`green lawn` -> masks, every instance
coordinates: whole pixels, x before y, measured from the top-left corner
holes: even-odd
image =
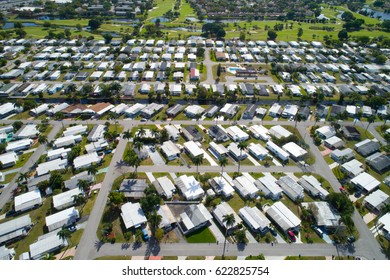
[[[196,17],[196,15],[190,4],[184,1],[181,1],[180,12],[180,16],[173,22],[185,22],[186,18],[189,17]]]
[[[164,256],[163,255],[162,260],[178,260],[178,257],[176,256]]]
[[[189,256],[185,258],[187,259],[185,260],[205,260],[205,256]]]
[[[284,259],[287,260],[325,260],[327,259],[323,256],[288,256]]]
[[[208,227],[206,227],[196,231],[185,237],[188,243],[215,243],[216,241],[215,237],[214,236]]]
[[[234,193],[233,197],[228,201],[228,204],[233,208],[236,213],[247,204],[245,202],[237,193]]]
[[[101,257],[95,258],[95,260],[131,260],[132,258],[132,256],[105,256]]]
[[[237,260],[237,256],[224,256],[224,258],[221,257],[223,256],[217,256],[213,259],[216,260]]]
[[[155,0],[154,2],[156,5],[152,10],[148,11],[148,19],[146,20],[150,20],[156,17],[162,17],[167,11],[172,10],[175,2],[175,0]]]

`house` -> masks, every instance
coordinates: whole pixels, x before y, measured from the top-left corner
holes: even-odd
[[[21,140],[8,142],[6,148],[6,152],[17,152],[23,150],[29,149],[32,145],[33,144],[33,140],[29,139],[23,139]]]
[[[93,142],[86,145],[85,146],[85,151],[89,154],[96,152],[99,152],[107,149],[109,146],[108,142],[104,139],[100,139],[97,141]]]
[[[267,157],[269,153],[268,150],[261,145],[260,144],[250,143],[248,147],[248,149],[249,153],[253,156],[258,160],[263,160]]]
[[[314,201],[316,202],[312,202],[302,203],[302,207],[304,207],[310,210],[313,214],[315,221],[315,225],[322,229],[324,229],[328,232],[333,232],[337,229],[339,225],[340,215],[336,213],[335,212],[328,202],[319,201]]]
[[[329,138],[324,140],[324,145],[329,148],[335,150],[333,149],[338,149],[344,147],[345,145],[344,141],[340,138],[336,136],[333,136]]]
[[[144,212],[141,207],[139,202],[135,203],[128,202],[128,203],[123,204],[121,207],[121,215],[124,225],[126,229],[135,228],[139,228],[143,226],[143,225],[147,223],[147,219]]]
[[[104,102],[99,102],[101,103],[97,103],[89,107],[82,112],[85,114],[89,114],[94,116],[98,118],[108,112],[115,107],[115,106],[110,103]]]
[[[189,141],[202,141],[203,137],[202,133],[194,126],[192,125],[187,126],[183,127],[182,132],[183,135],[185,139],[186,139]]]
[[[243,119],[253,119],[256,114],[257,105],[255,104],[250,104],[252,105],[248,105],[245,110],[243,114]]]
[[[285,194],[292,200],[295,201],[302,200],[304,197],[304,191],[302,187],[291,177],[287,175],[282,177],[278,180],[276,182],[282,189]]]
[[[283,118],[291,118],[295,117],[298,112],[299,108],[298,105],[287,104],[281,114]]]
[[[13,103],[8,102],[0,105],[0,119],[3,119],[8,116],[18,111],[17,110],[17,109]]]
[[[232,197],[234,193],[234,190],[230,183],[221,175],[222,176],[217,176],[208,180],[209,185],[210,185],[216,194],[221,195],[221,194],[226,198]]]
[[[212,216],[204,205],[202,203],[198,204],[190,204],[189,206],[185,207],[178,220],[178,226],[185,236],[196,230],[209,225],[211,220],[212,220]]]
[[[36,172],[37,176],[41,176],[50,173],[51,171],[64,169],[67,167],[68,163],[67,159],[64,159],[58,158],[56,159],[51,161],[40,163],[36,168]]]
[[[358,175],[364,171],[362,163],[355,159],[353,159],[341,165],[341,171],[350,177],[354,177]]]
[[[206,112],[204,112],[206,117],[210,118],[214,117],[215,114],[219,111],[219,107],[215,105],[211,106],[204,111]]]
[[[331,126],[324,126],[317,129],[316,130],[317,135],[322,139],[327,139],[336,135],[336,133],[335,129]]]
[[[127,179],[123,180],[118,191],[124,193],[124,197],[134,199],[139,199],[145,196],[145,191],[148,186],[145,179]]]
[[[374,210],[378,212],[380,212],[383,207],[387,204],[390,203],[390,199],[389,195],[388,195],[381,190],[379,189],[370,194],[364,198],[364,206],[370,210]]]
[[[157,178],[156,179],[153,183],[154,187],[155,185],[156,190],[160,196],[163,196],[167,199],[171,199],[173,195],[176,191],[176,188],[170,179],[166,176]]]
[[[239,227],[237,226],[242,222],[241,218],[237,215],[231,206],[226,202],[222,202],[213,208],[211,212],[215,219],[223,230],[229,234],[229,232],[232,232]],[[233,215],[235,219],[234,223],[228,227],[228,226],[225,220],[224,222],[224,217],[228,215]]]
[[[204,192],[200,184],[195,178],[194,176],[181,175],[181,176],[174,179],[175,185],[179,188],[181,192],[187,200],[193,200],[200,199],[204,194]]]
[[[36,124],[26,124],[28,125],[23,125],[14,135],[14,139],[22,139],[37,138],[39,134],[39,131]]]
[[[55,115],[58,112],[60,112],[70,106],[68,103],[63,102],[63,103],[58,104],[54,105],[54,107],[50,109],[48,109],[45,113],[46,115],[51,116]]]
[[[330,156],[334,161],[341,163],[354,159],[354,153],[352,149],[348,148],[341,150],[337,149],[331,152]]]
[[[7,168],[8,167],[13,166],[17,163],[18,159],[18,155],[13,151],[12,151],[0,155],[0,165],[1,169]]]
[[[70,106],[66,108],[61,111],[64,115],[66,117],[75,117],[80,115],[87,107],[85,105],[81,104],[73,104],[75,105],[70,105]]]
[[[175,159],[179,157],[181,152],[179,148],[176,145],[176,144],[169,140],[170,141],[165,141],[161,146],[161,151],[162,153],[168,161],[174,160]]]
[[[75,188],[53,196],[53,207],[57,210],[62,210],[74,205],[75,203],[74,197],[80,195],[84,195],[84,192],[79,188]]]
[[[192,118],[199,117],[204,113],[205,109],[202,107],[198,105],[189,105],[184,111],[187,117]]]
[[[220,159],[227,156],[229,150],[226,148],[221,144],[217,144],[214,142],[210,142],[209,145],[209,149],[208,149],[215,158]]]
[[[231,142],[227,148],[229,152],[229,153],[236,161],[240,161],[246,159],[248,155],[244,150],[240,150],[238,147],[237,143],[233,142],[232,143]]]
[[[22,238],[28,234],[33,225],[32,221],[29,214],[24,216],[18,217],[0,224],[0,244],[5,244],[10,242],[14,240],[17,240]]]
[[[46,255],[59,250],[69,245],[67,239],[62,239],[59,235],[55,234],[49,234],[51,233],[40,236],[37,241],[31,244],[30,243],[29,250],[30,248],[29,257],[32,260],[37,260],[42,258]]]
[[[101,159],[96,152],[92,152],[92,153],[87,154],[76,157],[73,161],[73,165],[75,169],[87,168],[93,164],[99,164],[101,161]]]
[[[209,127],[208,132],[208,133],[212,139],[217,142],[225,142],[229,140],[229,137],[225,130],[224,131],[223,127],[217,125],[213,125]]]
[[[173,118],[175,117],[184,110],[184,106],[180,104],[177,104],[173,106],[168,108],[166,111],[166,113],[168,117]]]
[[[283,127],[279,125],[278,125],[271,127],[269,130],[269,134],[278,139],[282,139],[280,138],[284,137],[286,138],[292,135],[292,133]]]
[[[245,141],[249,139],[249,135],[238,127],[239,126],[230,126],[230,127],[226,129],[226,132],[231,139],[236,142],[241,142]]]
[[[366,158],[366,163],[373,169],[377,172],[381,174],[382,174],[389,170],[390,168],[390,159],[388,156],[378,152]]]
[[[377,141],[369,140],[371,139],[366,139],[354,145],[354,149],[361,155],[364,157],[366,157],[374,153],[379,151],[380,147],[380,145]]]
[[[75,207],[71,207],[71,208],[66,209],[51,215],[47,216],[46,217],[45,219],[47,228],[49,232],[55,230],[64,226],[66,227],[71,225],[77,222],[77,221],[80,217],[79,212]]]
[[[268,141],[266,145],[266,148],[271,151],[271,153],[281,160],[285,163],[288,162],[289,158],[289,154],[284,150],[277,145],[271,141]]]
[[[252,181],[247,178],[246,176],[242,175],[243,176],[236,177],[233,181],[233,187],[237,190],[241,197],[246,198],[254,198],[257,194],[258,190],[257,188]]]
[[[8,248],[4,246],[0,246],[0,260],[13,260],[16,253],[14,248]]]
[[[164,105],[155,103],[150,103],[152,104],[149,104],[140,111],[141,115],[142,116],[146,118],[151,118],[158,113],[164,108]]]
[[[242,219],[249,227],[252,231],[256,233],[260,233],[261,235],[265,235],[267,232],[269,228],[271,223],[268,219],[257,207],[253,207],[245,206],[239,210],[239,215]]]
[[[125,112],[124,112],[127,117],[133,118],[137,116],[146,106],[146,105],[139,103],[137,103],[131,106],[127,109],[126,108]]]
[[[204,150],[197,145],[194,141],[189,141],[184,143],[184,148],[187,153],[193,158],[199,157],[204,155]]]
[[[71,190],[72,189],[79,188],[78,184],[80,180],[83,180],[89,182],[87,183],[92,183],[93,179],[93,175],[87,173],[89,172],[85,171],[72,176],[69,180],[64,181],[64,185],[65,189]]]
[[[161,216],[161,221],[158,226],[160,228],[164,230],[164,232],[167,232],[173,229],[177,222],[170,208],[165,204],[166,205],[161,205],[157,206],[157,208],[156,213]]]
[[[72,135],[85,134],[87,132],[88,128],[86,125],[74,125],[76,126],[71,126],[66,128],[63,133],[63,135],[64,137]]]
[[[289,153],[290,156],[289,157],[297,161],[302,161],[306,156],[307,158],[308,152],[302,148],[294,142],[289,142],[282,146],[283,150],[284,150]]]
[[[329,192],[323,188],[321,184],[313,175],[307,176],[308,175],[304,175],[298,180],[298,184],[302,186],[311,196],[321,198],[319,199],[325,200],[325,199],[329,194]]]
[[[50,177],[50,174],[47,174],[47,175],[36,177],[31,177],[27,179],[27,187],[28,191],[31,191],[37,189],[38,184],[45,181],[49,181]]]
[[[277,201],[279,202],[276,202],[266,210],[266,213],[270,220],[274,222],[274,224],[284,232],[288,232],[290,230],[295,231],[293,230],[299,231],[301,220],[287,207],[281,202]]]
[[[49,108],[49,104],[45,103],[37,107],[30,110],[29,114],[32,116],[36,117],[42,114],[43,113],[45,113]]]
[[[41,194],[39,190],[35,190],[28,192],[15,197],[14,200],[14,208],[16,212],[23,212],[39,206],[42,205],[42,199]]]
[[[261,125],[253,125],[249,127],[249,131],[254,138],[263,140],[264,141],[268,141],[270,138],[268,129]]]
[[[341,129],[341,131],[344,137],[348,140],[353,140],[351,141],[359,140],[361,136],[360,137],[360,132],[353,126],[343,126]]]
[[[93,128],[88,135],[89,136],[87,138],[89,142],[95,142],[99,140],[104,138],[104,134],[106,130],[106,126],[104,125],[97,125],[93,127]]]
[[[283,191],[276,182],[278,180],[270,174],[266,174],[265,176],[261,177],[257,180],[255,182],[255,186],[263,193],[266,198],[269,198],[275,201],[276,201],[282,198],[282,193]]]
[[[180,131],[177,129],[175,125],[166,125],[164,128],[167,132],[169,136],[169,139],[176,142],[177,141],[179,140],[180,135]]]
[[[221,115],[222,115],[228,118],[232,118],[236,115],[239,110],[239,106],[235,104],[226,103],[221,109],[220,111]]]
[[[388,213],[379,218],[378,223],[378,227],[381,228],[383,236],[388,240],[390,241],[390,213]]]
[[[371,175],[365,172],[362,172],[362,173],[358,175],[351,180],[351,183],[357,188],[365,193],[369,193],[376,189],[380,186],[380,182]]]
[[[335,118],[344,113],[345,111],[345,106],[334,104],[333,103],[330,114],[331,117],[335,117]]]
[[[200,78],[200,74],[199,70],[195,68],[191,68],[190,71],[190,80],[193,81],[198,81]]]

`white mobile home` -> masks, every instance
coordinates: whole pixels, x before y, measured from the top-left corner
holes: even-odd
[[[21,212],[26,211],[38,206],[42,205],[42,199],[41,194],[39,190],[34,190],[15,197],[14,199],[14,203],[15,211],[17,212]]]
[[[256,181],[255,182],[256,187],[261,191],[263,192],[266,198],[270,198],[275,201],[276,201],[282,198],[282,194],[283,190],[280,188],[278,184],[276,184],[277,179],[272,176],[273,175],[268,174],[263,177],[261,177]]]
[[[72,146],[82,141],[82,136],[80,135],[68,135],[70,136],[66,136],[58,138],[55,140],[53,146],[58,149],[59,148],[63,147]]]
[[[292,135],[292,133],[283,127],[279,125],[278,125],[271,127],[269,130],[269,134],[273,136],[278,139],[282,139],[280,138],[284,137],[286,138]]]
[[[133,203],[129,202],[124,204],[121,207],[121,216],[124,223],[126,229],[134,228],[138,228],[140,227],[147,222],[146,216],[145,215],[140,205],[140,203]]]
[[[249,139],[249,135],[238,127],[239,126],[232,126],[228,128],[227,127],[226,132],[231,139],[236,142],[240,142],[245,141]]]
[[[68,154],[71,150],[70,148],[66,148],[66,149],[62,147],[62,148],[51,150],[50,149],[47,153],[47,157],[46,157],[48,161],[50,161],[59,158],[66,159]]]
[[[168,199],[171,199],[176,190],[176,188],[170,179],[166,176],[162,177],[160,177],[155,180],[157,181],[154,181],[154,185],[159,194],[162,195]]]
[[[176,185],[177,185],[181,192],[187,200],[191,200],[200,199],[204,194],[204,192],[200,184],[195,178],[196,177],[192,176],[183,175],[175,179],[174,180]]]
[[[252,231],[257,232],[263,235],[267,232],[270,226],[270,222],[262,212],[256,207],[251,207],[245,206],[239,210],[239,215],[242,219],[252,230]]]
[[[204,153],[203,149],[199,148],[199,146],[193,141],[189,141],[184,143],[184,147],[187,153],[193,157],[198,157],[204,155]]]
[[[271,141],[268,141],[266,145],[266,148],[271,151],[274,155],[284,162],[288,162],[289,158],[289,154],[277,145]]]
[[[282,148],[290,155],[290,159],[291,158],[298,161],[303,160],[308,154],[309,153],[294,142],[288,142],[290,143],[286,143]]]
[[[234,179],[233,182],[235,188],[238,192],[243,198],[254,198],[256,195],[258,191],[257,187],[245,176],[239,176]]]
[[[45,255],[60,249],[68,245],[68,243],[66,239],[62,239],[61,237],[56,234],[47,234],[44,236],[39,237],[37,241],[29,246],[30,250],[30,259],[35,260],[40,259],[45,256]]]
[[[290,230],[299,230],[300,224],[301,224],[301,220],[288,208],[281,202],[275,202],[273,205],[266,210],[266,213],[271,220],[274,221],[277,226],[285,232],[289,231]]]
[[[79,156],[74,159],[73,164],[75,169],[78,170],[76,169],[86,168],[92,165],[93,164],[97,164],[101,162],[101,159],[96,152],[92,152],[94,153],[91,153]]]
[[[13,152],[8,152],[0,155],[0,158],[1,168],[6,168],[15,165],[18,160],[18,156],[15,152],[11,151]]]
[[[28,124],[23,126],[15,133],[14,138],[17,139],[22,139],[35,138],[39,135],[39,131],[36,124]]]
[[[74,201],[74,196],[78,196],[79,194],[83,194],[83,191],[78,188],[75,188],[68,191],[53,196],[53,207],[57,210],[61,210],[69,207],[75,204]]]
[[[217,176],[209,180],[209,183],[215,192],[217,194],[221,194],[225,197],[232,197],[234,193],[234,190],[230,183],[222,176]]]
[[[276,182],[282,189],[283,191],[291,200],[296,201],[300,200],[304,198],[304,192],[303,188],[291,177],[289,176],[283,176],[277,181]]]
[[[62,227],[63,226],[69,226],[75,223],[79,218],[79,211],[74,207],[72,207],[65,210],[56,213],[45,218],[46,224],[48,231],[52,231]]]
[[[231,231],[237,228],[238,226],[242,221],[240,217],[236,214],[232,207],[226,202],[223,202],[219,204],[211,211],[214,217],[221,227],[225,230]],[[235,218],[235,222],[228,229],[225,221],[224,223],[224,218],[226,215],[230,215],[232,214]]]
[[[15,152],[23,150],[29,149],[33,143],[33,140],[29,139],[23,139],[21,140],[9,142],[7,143],[6,152],[10,152],[13,151]]]
[[[258,160],[262,160],[267,157],[269,153],[268,150],[261,145],[260,144],[250,143],[248,147],[248,149],[249,153],[253,156]]]
[[[249,127],[250,134],[251,133],[256,139],[260,139],[264,141],[268,141],[270,138],[268,129],[261,125],[253,125]]]
[[[66,168],[68,163],[67,159],[61,159],[59,158],[54,160],[42,163],[37,166],[36,171],[37,176],[41,176],[50,173],[51,171],[64,169]]]
[[[30,215],[25,215],[0,224],[0,244],[4,244],[9,242],[13,240],[15,240],[27,235],[33,224],[31,220]]]
[[[64,137],[73,135],[84,134],[87,132],[88,127],[84,125],[77,125],[75,126],[71,126],[65,129],[63,133],[63,135]]]

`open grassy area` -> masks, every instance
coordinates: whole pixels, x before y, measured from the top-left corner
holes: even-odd
[[[168,11],[173,9],[173,6],[175,2],[175,0],[155,0],[154,2],[156,5],[153,9],[148,11],[148,16],[147,20],[149,20],[149,21],[156,17],[161,17]]]
[[[176,256],[164,256],[163,255],[162,260],[178,260],[178,257]]]
[[[221,257],[223,256],[217,256],[213,259],[216,260],[237,260],[237,256],[224,256],[224,258]]]
[[[214,236],[208,227],[206,227],[195,231],[189,235],[185,237],[188,243],[215,243],[216,241],[215,237]]]
[[[187,259],[185,260],[205,260],[205,256],[189,256],[185,258]]]
[[[287,260],[325,260],[327,259],[323,256],[288,256],[284,259]]]
[[[190,4],[186,2],[183,0],[182,2],[181,0],[180,12],[180,16],[173,22],[185,22],[186,18],[189,17],[196,17],[196,15]]]

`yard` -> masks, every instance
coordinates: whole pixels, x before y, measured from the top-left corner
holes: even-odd
[[[191,235],[185,236],[185,237],[188,243],[215,243],[216,241],[215,237],[214,236],[208,227],[206,227],[197,230],[190,234]]]

